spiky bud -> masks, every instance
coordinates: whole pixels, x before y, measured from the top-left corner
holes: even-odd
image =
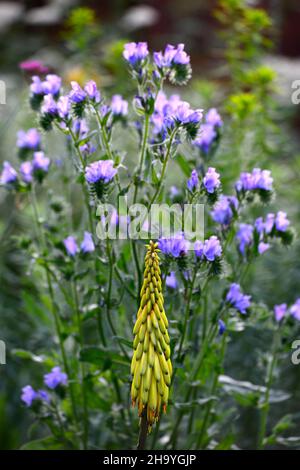
[[[168,333],[168,321],[164,309],[164,301],[162,291],[162,285],[161,281],[157,243],[150,241],[145,258],[144,282],[140,294],[140,307],[137,314],[137,319],[132,333],[135,335],[133,344],[134,350],[131,366],[131,371],[133,378],[131,390],[131,394],[133,406],[137,403],[139,416],[146,415],[148,426],[148,432],[150,432],[153,424],[159,419],[161,409],[162,407],[165,413],[168,401],[172,372],[172,366],[170,358],[170,341]]]

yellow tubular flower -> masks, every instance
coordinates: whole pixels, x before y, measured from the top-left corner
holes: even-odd
[[[162,285],[161,281],[157,243],[150,241],[145,258],[144,282],[140,294],[141,302],[133,332],[135,336],[133,344],[134,352],[131,365],[131,372],[133,376],[131,391],[132,405],[137,404],[139,416],[146,415],[148,427],[148,432],[151,432],[152,425],[159,419],[161,407],[165,413],[168,401],[172,372],[172,366],[170,358],[170,341],[168,333],[168,321],[164,309],[164,301],[162,293]]]

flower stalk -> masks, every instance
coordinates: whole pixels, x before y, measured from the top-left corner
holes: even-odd
[[[161,409],[166,413],[172,374],[172,366],[170,356],[170,341],[167,329],[168,323],[163,304],[162,286],[157,243],[150,241],[145,259],[144,281],[140,294],[141,300],[136,322],[133,331],[135,336],[133,344],[134,350],[131,366],[131,372],[133,376],[131,391],[132,405],[137,404],[139,417],[141,418],[139,448],[145,440],[145,428],[149,434],[154,423],[159,420]]]

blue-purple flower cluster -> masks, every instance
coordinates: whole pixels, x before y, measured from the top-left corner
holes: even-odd
[[[80,251],[84,254],[90,253],[94,251],[95,251],[95,245],[93,241],[93,238],[91,233],[87,231],[84,232],[84,237],[80,245],[80,250],[79,248],[75,237],[71,235],[64,239],[63,242],[65,248],[67,253],[70,257],[74,257]]]
[[[232,220],[237,213],[238,207],[238,199],[234,196],[221,195],[219,199],[213,208],[211,215],[213,220],[217,223],[225,227],[229,226]]]
[[[223,125],[223,122],[219,113],[215,108],[210,108],[207,112],[205,116],[205,122],[200,126],[199,131],[196,137],[193,142],[196,147],[200,148],[202,152],[206,155],[210,152],[211,149],[215,147],[215,145],[219,139],[220,135],[220,131]]]
[[[189,243],[184,237],[184,233],[179,233],[174,236],[169,238],[161,237],[158,241],[158,248],[167,256],[174,258],[179,258],[186,255],[188,251],[189,247]]]
[[[277,305],[274,306],[274,315],[276,322],[280,322],[289,315],[295,319],[299,321],[300,321],[300,298],[298,298],[294,304],[293,304],[288,308],[287,304],[285,303]]]
[[[242,314],[246,314],[251,304],[251,297],[250,295],[246,295],[242,293],[240,285],[236,283],[232,283],[227,293],[226,297],[226,301],[234,308]]]
[[[253,226],[249,224],[240,224],[237,231],[236,238],[238,242],[238,247],[241,254],[246,255],[253,247],[257,249],[258,253],[262,254],[270,248],[269,239],[276,237],[281,238],[285,242],[290,242],[290,237],[293,235],[288,235],[288,228],[290,223],[285,212],[279,211],[277,214],[269,213],[264,220],[262,217],[257,218]],[[256,232],[257,236],[254,236]],[[256,243],[257,247],[254,246]]]
[[[35,391],[31,385],[27,385],[22,388],[21,399],[26,406],[28,407],[32,406],[34,402],[43,402],[49,404],[51,400],[49,393],[43,389]],[[53,390],[60,386],[66,386],[68,379],[67,375],[63,372],[62,372],[60,367],[57,366],[52,369],[50,373],[44,375],[44,384],[51,390]]]
[[[268,200],[272,194],[273,186],[273,179],[269,170],[262,170],[259,168],[254,168],[251,173],[249,172],[245,172],[241,173],[240,177],[235,186],[237,193],[239,198],[242,198],[252,193],[258,193],[263,200]]]
[[[220,187],[221,184],[220,179],[220,175],[214,167],[208,167],[206,174],[203,178],[202,185],[200,185],[199,176],[196,169],[193,170],[190,177],[187,182],[187,186],[188,190],[192,193],[202,189],[209,196],[216,195],[217,191]]]
[[[40,151],[33,152],[33,160],[28,160],[21,163],[19,169],[19,176],[17,172],[9,162],[5,161],[3,165],[3,169],[0,178],[0,184],[16,189],[22,184],[29,185],[35,180],[39,182],[43,182],[42,181],[49,170],[50,163],[50,159],[45,156],[44,152]]]
[[[182,101],[179,95],[171,95],[169,99],[167,97],[161,90],[158,94],[154,104],[153,114],[151,116],[151,121],[153,125],[153,141],[162,141],[171,132],[177,129],[184,129],[191,138],[198,130],[202,117],[202,109],[192,109],[189,103],[185,101]]]
[[[209,262],[212,262],[221,257],[222,253],[222,249],[221,244],[219,240],[216,236],[213,235],[203,243],[200,241],[196,241],[194,244],[194,249],[196,257],[201,260],[205,260]]]
[[[181,43],[176,46],[168,44],[163,52],[161,51],[153,53],[153,62],[154,70],[152,73],[153,78],[161,82],[167,78],[173,83],[179,85],[185,84],[190,79],[191,75],[190,56],[184,51],[184,44]],[[147,74],[147,67],[150,57],[147,42],[131,42],[124,45],[123,56],[132,69],[134,77],[141,83]]]

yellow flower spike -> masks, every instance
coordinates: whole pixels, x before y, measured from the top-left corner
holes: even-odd
[[[135,337],[133,342],[135,351],[132,361],[131,368],[131,372],[133,376],[133,385],[131,389],[131,394],[133,406],[137,403],[139,417],[147,421],[148,434],[150,432],[154,423],[159,419],[162,406],[165,413],[169,394],[169,388],[171,381],[172,368],[170,357],[169,337],[167,331],[168,323],[164,309],[164,302],[160,274],[158,250],[157,243],[150,241],[149,245],[146,245],[147,251],[145,258],[144,280],[140,295],[141,300],[136,322],[133,331]]]

